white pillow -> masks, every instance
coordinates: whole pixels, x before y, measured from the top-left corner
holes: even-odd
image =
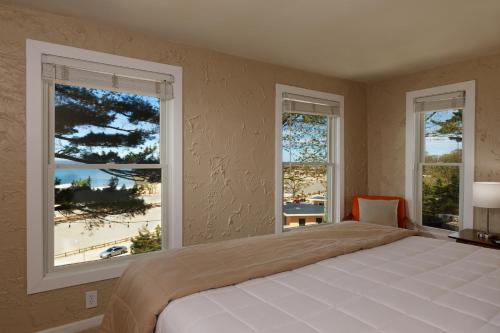
[[[398,220],[397,211],[399,200],[371,200],[359,198],[359,204],[360,222],[371,223],[395,227],[398,227]]]

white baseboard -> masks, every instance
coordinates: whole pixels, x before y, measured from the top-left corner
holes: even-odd
[[[89,329],[97,327],[102,323],[103,315],[100,315],[86,319],[59,326],[51,328],[36,332],[37,333],[78,333],[83,331]]]

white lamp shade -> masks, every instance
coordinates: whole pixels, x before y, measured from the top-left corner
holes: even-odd
[[[475,182],[473,186],[473,204],[475,207],[488,208],[500,208],[500,182]]]

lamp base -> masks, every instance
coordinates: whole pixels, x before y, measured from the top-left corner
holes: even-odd
[[[494,236],[489,234],[489,230],[490,230],[489,226],[490,222],[490,208],[487,208],[487,217],[486,230],[485,232],[481,231],[480,230],[477,234],[477,237],[480,239],[486,239],[486,240],[494,238]]]
[[[486,232],[478,232],[477,235],[478,238],[483,239],[488,239],[490,238],[490,234]]]

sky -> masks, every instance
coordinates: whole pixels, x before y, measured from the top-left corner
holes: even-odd
[[[130,130],[138,129],[149,130],[158,130],[157,134],[143,144],[137,147],[127,147],[109,148],[78,146],[81,148],[86,148],[97,153],[113,151],[117,151],[121,158],[130,152],[140,152],[146,147],[155,146],[159,147],[159,124],[155,125],[142,122],[138,125],[129,123],[126,117],[118,114],[117,113],[115,121],[110,124],[111,126]],[[81,137],[86,135],[91,132],[98,133],[114,134],[117,133],[123,134],[126,132],[107,128],[105,129],[94,126],[89,125],[77,127],[78,133],[65,136],[74,137]],[[150,96],[142,96],[126,93],[119,93],[118,96],[136,96],[150,103],[153,107],[160,108],[160,102],[159,98]],[[55,150],[58,151],[68,145],[68,141],[59,139],[55,139]],[[64,104],[64,102],[60,95],[56,91],[55,102],[55,106]],[[98,89],[93,89],[95,94],[100,97],[110,91]],[[57,117],[54,121],[58,122]],[[60,158],[57,162],[61,162]]]
[[[110,125],[114,127],[132,130],[137,129],[158,130],[157,134],[143,144],[137,147],[123,147],[111,148],[93,147],[80,145],[78,149],[84,149],[97,153],[115,151],[122,157],[131,152],[137,152],[141,151],[146,147],[150,147],[154,145],[159,146],[160,135],[159,130],[159,125],[154,125],[142,122],[138,125],[134,124],[130,124],[125,116],[117,114],[115,120]],[[54,178],[58,178],[64,186],[78,179],[84,179],[91,177],[93,187],[101,187],[106,186],[111,175],[105,173],[97,169],[56,169]],[[79,132],[72,134],[66,134],[66,136],[73,137],[81,137],[91,132],[111,134],[120,133],[125,133],[122,131],[107,128],[105,129],[90,125],[75,127]],[[160,101],[158,97],[144,96],[137,96],[150,103],[153,107],[160,108]],[[61,150],[68,145],[68,141],[54,138],[55,151]],[[79,164],[78,162],[57,158],[54,160],[60,164]],[[133,182],[129,180],[120,178],[118,186],[131,186]],[[64,104],[64,100],[56,91],[55,102],[55,106]],[[107,90],[93,89],[94,93],[99,97],[108,92]],[[119,96],[133,96],[133,94],[124,93],[120,93]],[[55,118],[56,124],[59,119]]]
[[[159,146],[159,126],[143,123],[139,125],[130,124],[125,116],[117,115],[115,120],[111,125],[118,128],[133,129],[137,128],[150,130],[157,129],[158,133],[141,145],[137,147],[123,147],[113,148],[89,147],[79,146],[94,152],[100,153],[112,150],[117,151],[119,155],[123,157],[130,152],[137,152],[142,151],[145,147],[149,147],[154,145]],[[292,127],[283,131],[284,144],[282,153],[284,162],[290,161],[292,156],[294,161],[298,157],[301,151],[287,148],[286,136],[292,131],[292,137],[294,132],[302,133],[307,132],[301,137],[293,137],[294,141],[305,142],[311,140],[312,136],[316,135],[321,141],[326,141],[327,133],[327,128],[326,124],[317,125],[314,129],[308,128],[304,131],[305,124],[297,120]],[[425,142],[425,149],[428,155],[440,155],[449,153],[457,149],[461,149],[461,144],[445,136],[437,137],[426,137]],[[59,170],[58,173],[63,179],[63,183],[72,179],[81,178],[92,176],[96,182],[103,183],[107,175],[97,170],[86,170]],[[91,132],[112,134],[125,132],[113,129],[105,129],[90,125],[77,127],[78,133],[68,135],[74,137],[81,137]],[[454,109],[449,111],[439,112],[434,115],[433,119],[443,121],[452,117]],[[138,96],[155,107],[160,108],[160,101],[157,97],[143,96]],[[69,143],[65,140],[55,139],[55,147],[56,151],[61,149]],[[431,132],[438,127],[430,122],[426,124],[426,132]],[[94,89],[96,95],[101,96],[107,92],[106,90]],[[56,94],[56,106],[64,103],[63,99]],[[56,163],[75,163],[73,162],[57,159]],[[118,95],[129,96],[133,94],[121,93]]]
[[[462,144],[454,140],[450,140],[447,136],[445,136],[435,137],[437,136],[429,137],[426,134],[425,145],[425,150],[428,155],[441,155],[450,153],[455,150],[462,148]],[[437,112],[433,117],[434,120],[443,121],[450,119],[453,115],[454,110],[449,110],[447,111]],[[439,127],[429,122],[425,125],[426,129],[426,133],[436,130]]]
[[[428,155],[441,155],[446,154],[458,149],[461,149],[462,145],[453,140],[446,138],[442,138],[433,137],[429,138],[426,138],[426,151]]]
[[[462,148],[462,144],[454,140],[450,140],[447,136],[434,136],[430,137],[426,136],[425,143],[425,149],[428,155],[440,155],[447,154]],[[292,135],[295,133],[300,133],[299,128],[304,124],[300,122],[295,122],[289,127],[283,129],[282,161],[285,162],[296,161],[299,156],[300,151],[296,149],[290,149],[290,142],[287,141],[287,137],[291,135],[294,142],[304,142],[310,139],[310,136],[297,137]],[[433,117],[434,120],[443,121],[450,119],[453,115],[454,110],[437,112]],[[315,134],[321,133],[326,141],[327,131],[326,126],[319,125]],[[431,132],[436,130],[438,126],[429,122],[426,125],[426,132]]]

